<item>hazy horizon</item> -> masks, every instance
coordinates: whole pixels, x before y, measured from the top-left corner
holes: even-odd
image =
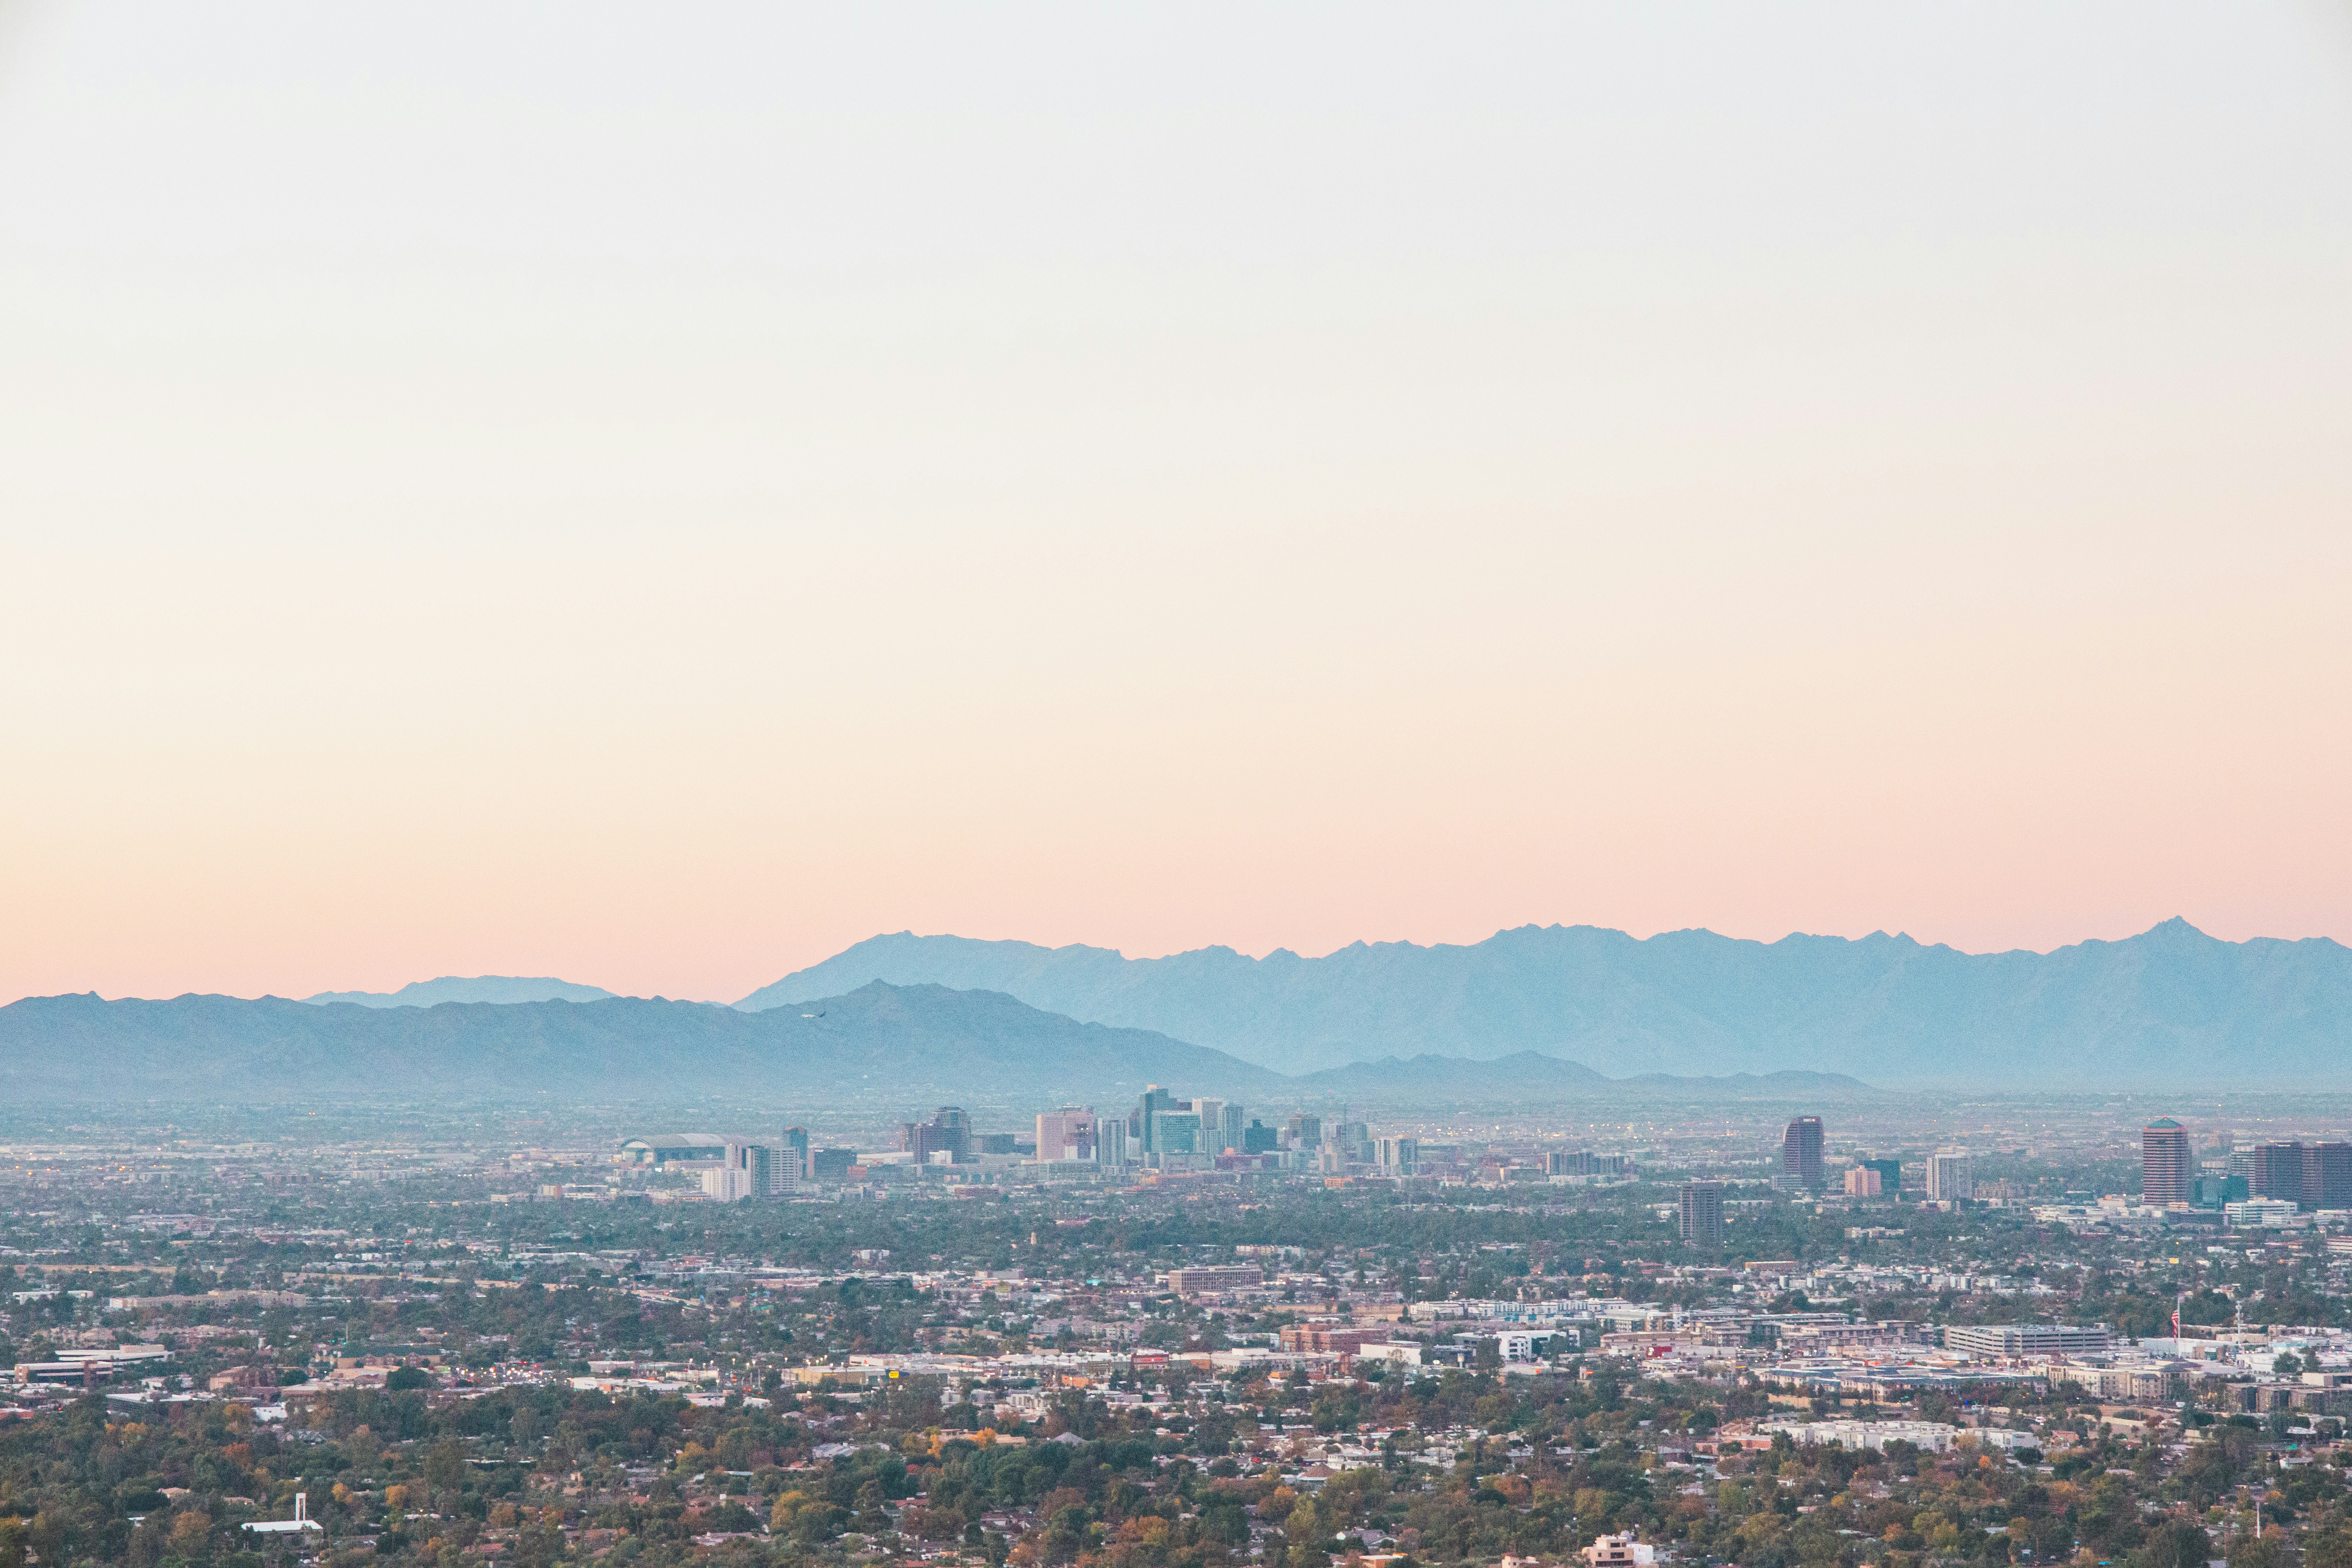
[[[2352,935],[2352,17],[2311,4],[1425,9],[1387,5],[940,13],[585,3],[366,8],[36,2],[0,14],[0,995],[383,991],[434,974],[560,974],[625,993],[727,998],[900,928],[1165,952],[1473,941],[1523,922],[1859,936],[1882,928],[1979,952],[2126,937],[2178,914],[2217,937]]]
[[[170,994],[124,993],[100,995],[106,1000],[167,1000],[172,995],[191,994],[240,995],[251,1000],[272,996],[286,1000],[307,1001],[314,997],[351,994],[389,995],[409,987],[456,982],[531,978],[579,985],[601,985],[594,976],[570,973],[528,978],[501,972],[484,971],[474,974],[445,973],[383,984],[331,986],[303,992],[271,989],[249,993],[230,993],[202,985]],[[2128,940],[2156,928],[2152,926],[2116,936],[2088,936],[2042,948],[2018,947],[1973,950],[1930,942],[1907,932],[1880,929],[1846,937],[1843,933],[1789,931],[1774,937],[1749,937],[1701,926],[1668,928],[1656,931],[1622,932],[1638,942],[1681,932],[1706,932],[1739,942],[1755,942],[1769,945],[1790,938],[1829,937],[1855,942],[1874,937],[1907,938],[1925,946],[1948,946],[1970,956],[1992,956],[2006,952],[2032,952],[2045,956],[2064,948]],[[1031,943],[1042,947],[1079,946],[1111,952],[1129,961],[1150,961],[1213,948],[1229,948],[1254,961],[1261,961],[1277,952],[1287,951],[1307,960],[1326,958],[1354,945],[1472,946],[1515,928],[1505,927],[1465,941],[1417,942],[1406,938],[1361,938],[1313,952],[1278,945],[1254,952],[1221,942],[1208,942],[1167,952],[1139,953],[1083,941],[1068,943]],[[1027,942],[1022,937],[971,938],[961,932],[914,932],[906,927],[898,931],[876,932],[804,963],[789,965],[739,991],[723,995],[691,995],[673,990],[625,991],[603,986],[620,998],[656,998],[730,1006],[783,977],[814,966],[868,940],[899,934],[991,942]],[[2206,931],[2201,934],[2237,943],[2258,940],[2289,942],[2336,940],[2326,935],[2223,937]],[[1531,924],[1579,927],[1616,931],[1622,928],[1602,927],[1583,921],[1544,921]],[[0,996],[1,1005],[18,997]],[[84,988],[65,994],[81,994],[93,988]]]

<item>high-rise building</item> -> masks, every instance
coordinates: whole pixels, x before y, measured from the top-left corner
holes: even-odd
[[[1865,1164],[1858,1164],[1846,1171],[1844,1178],[1844,1192],[1849,1197],[1878,1197],[1883,1195],[1883,1179],[1880,1172]]]
[[[1201,1118],[1192,1111],[1160,1110],[1154,1113],[1149,1124],[1150,1137],[1148,1152],[1158,1155],[1183,1154],[1190,1155],[1201,1152]]]
[[[1877,1172],[1880,1177],[1880,1192],[1882,1196],[1892,1198],[1899,1196],[1902,1190],[1902,1163],[1899,1159],[1877,1158],[1859,1162],[1860,1166]]]
[[[1373,1163],[1372,1141],[1367,1122],[1342,1121],[1326,1124],[1324,1130],[1326,1146],[1336,1145],[1340,1149],[1339,1158],[1343,1163],[1369,1164]]]
[[[1280,1148],[1280,1135],[1278,1130],[1265,1126],[1254,1118],[1244,1131],[1244,1139],[1241,1148],[1245,1154],[1258,1154],[1275,1152]]]
[[[1683,1239],[1712,1253],[1721,1252],[1724,1242],[1723,1183],[1712,1180],[1695,1180],[1684,1183],[1679,1193],[1681,1234]]]
[[[1418,1144],[1415,1137],[1384,1136],[1375,1140],[1375,1163],[1385,1173],[1392,1175],[1411,1175],[1418,1163]]]
[[[1108,1169],[1115,1170],[1129,1163],[1128,1124],[1124,1120],[1110,1119],[1098,1121],[1097,1129],[1096,1159],[1097,1163]]]
[[[1036,1117],[1035,1158],[1044,1162],[1094,1160],[1097,1134],[1095,1113],[1090,1107],[1066,1105],[1055,1110],[1041,1113]]]
[[[2304,1205],[2307,1210],[2352,1208],[2352,1143],[2330,1142],[2305,1145]]]
[[[1240,1152],[1243,1145],[1245,1118],[1244,1108],[1237,1103],[1215,1097],[1195,1098],[1191,1103],[1192,1111],[1200,1118],[1200,1153],[1220,1154],[1229,1149]]]
[[[2191,1203],[2200,1209],[2219,1210],[2228,1204],[2245,1201],[2250,1196],[2246,1178],[2239,1175],[2200,1175],[2191,1182]]]
[[[724,1203],[765,1198],[791,1190],[785,1184],[783,1151],[772,1146],[730,1139],[724,1145],[722,1159],[713,1167],[700,1171],[700,1183],[705,1194]]]
[[[908,1148],[919,1164],[969,1163],[971,1157],[971,1128],[965,1111],[960,1107],[940,1107],[929,1123],[909,1124],[905,1131]]]
[[[1960,1202],[1969,1200],[1973,1194],[1969,1156],[1965,1151],[1947,1151],[1932,1154],[1927,1163],[1927,1194],[1931,1200],[1941,1202]]]
[[[2304,1148],[2300,1142],[2270,1141],[2252,1146],[2249,1187],[2254,1198],[2271,1198],[2301,1204],[2304,1196]]]
[[[2189,1132],[2176,1120],[2165,1116],[2147,1125],[2143,1131],[2143,1205],[2158,1206],[2186,1206],[2189,1201],[2189,1185],[2193,1169]]]
[[[858,1164],[857,1152],[853,1148],[823,1148],[814,1152],[811,1163],[812,1179],[822,1182],[839,1182],[846,1180],[850,1167]]]
[[[1784,1184],[1818,1189],[1826,1184],[1822,1122],[1817,1115],[1791,1119],[1785,1131],[1781,1153],[1781,1178]]]
[[[1174,1097],[1161,1086],[1154,1084],[1147,1086],[1130,1122],[1130,1133],[1139,1152],[1146,1156],[1164,1152],[1156,1124],[1163,1118],[1174,1112],[1177,1103]]]
[[[1321,1119],[1316,1115],[1302,1113],[1290,1117],[1286,1128],[1291,1147],[1312,1150],[1323,1142]]]
[[[2252,1178],[2255,1144],[2252,1142],[2237,1142],[2232,1145],[2228,1158],[2227,1173],[2246,1180],[2250,1186]]]

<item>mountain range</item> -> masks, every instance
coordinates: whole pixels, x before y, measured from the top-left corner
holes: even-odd
[[[615,994],[603,989],[551,978],[524,978],[505,976],[446,977],[411,983],[394,993],[324,992],[301,999],[315,1005],[339,1002],[371,1007],[432,1006],[446,1002],[512,1004],[561,1000],[580,1003],[612,998]]]
[[[1157,1080],[1196,1093],[1263,1099],[1289,1081],[1251,1064],[1151,1032],[1086,1024],[1031,1008],[1002,994],[874,984],[809,1005],[748,1014],[711,1004],[635,998],[390,1007],[191,994],[169,1000],[103,1000],[91,994],[25,999],[0,1009],[0,1100],[17,1101],[404,1100],[550,1095],[572,1101],[677,1101],[707,1096],[832,1104],[881,1100],[892,1105],[1011,1098],[1051,1104],[1074,1094],[1119,1103]]]
[[[2346,1087],[2352,1064],[2352,952],[2330,941],[2223,942],[2174,920],[2126,941],[1978,956],[1893,935],[1744,942],[1697,930],[1646,938],[1588,927],[1519,928],[1466,946],[1359,943],[1318,959],[1280,952],[1255,960],[1222,947],[1140,961],[1105,949],[898,934],[873,938],[728,1006],[622,996],[562,980],[448,976],[386,993],[326,993],[302,1002],[190,994],[167,1001],[31,997],[0,1009],[0,1100],[549,1093],[577,1100],[714,1096],[906,1100],[1091,1098],[1116,1103],[1148,1081],[1264,1104],[1308,1095],[1385,1100],[1848,1096],[1875,1085],[2032,1089],[2222,1086]]]
[[[1360,942],[1317,959],[1281,950],[1256,960],[1223,946],[1139,961],[1106,949],[898,933],[873,938],[744,997],[736,1006],[752,1013],[877,980],[999,991],[1073,1018],[1160,1031],[1286,1073],[1308,1073],[1384,1058],[1501,1058],[1526,1052],[1567,1058],[1614,1077],[1828,1071],[1877,1081],[2029,1088],[2204,1083],[2342,1084],[2352,1074],[2352,951],[2330,940],[2219,942],[2176,918],[2125,941],[2084,942],[2053,951],[1974,954],[1881,932],[1858,940],[1795,934],[1769,943],[1687,930],[1641,939],[1599,927],[1519,927],[1467,946]]]
[[[1156,1081],[1184,1096],[1213,1094],[1267,1108],[1342,1098],[1378,1103],[1545,1102],[1603,1097],[1672,1098],[1869,1092],[1854,1079],[1787,1074],[1788,1081],[1647,1079],[1622,1086],[1576,1064],[1539,1056],[1469,1064],[1453,1058],[1360,1064],[1297,1079],[1151,1031],[1078,1022],[996,993],[872,982],[843,995],[752,1013],[710,1004],[639,998],[385,1006],[190,994],[168,1000],[102,999],[91,994],[26,999],[0,1008],[0,1103],[450,1102],[486,1098],[673,1105],[707,1098],[910,1111],[938,1102],[1019,1107],[1018,1114],[1072,1099],[1124,1106]]]

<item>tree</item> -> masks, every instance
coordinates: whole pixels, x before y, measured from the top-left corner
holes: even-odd
[[[2190,1523],[2179,1522],[2153,1531],[2135,1557],[2138,1568],[2202,1568],[2213,1557],[2211,1540],[2207,1531]]]

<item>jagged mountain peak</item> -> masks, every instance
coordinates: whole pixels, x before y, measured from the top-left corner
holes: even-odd
[[[1253,961],[1222,945],[1139,962],[1103,949],[925,937],[862,944],[764,988],[736,1005],[758,1010],[878,978],[996,990],[1072,1017],[1152,1029],[1213,1047],[1278,1071],[1301,1074],[1391,1057],[1491,1059],[1524,1051],[1577,1059],[1610,1075],[1848,1072],[1877,1081],[1981,1081],[2023,1087],[2068,1081],[2305,1081],[2352,1068],[2352,952],[2332,941],[2223,942],[2177,917],[2122,941],[2086,941],[2045,952],[1973,953],[1881,931],[1860,939],[1798,932],[1767,942],[1690,928],[1639,939],[1607,927],[1524,924],[1464,945],[1357,942],[1315,959],[1286,952]]]

